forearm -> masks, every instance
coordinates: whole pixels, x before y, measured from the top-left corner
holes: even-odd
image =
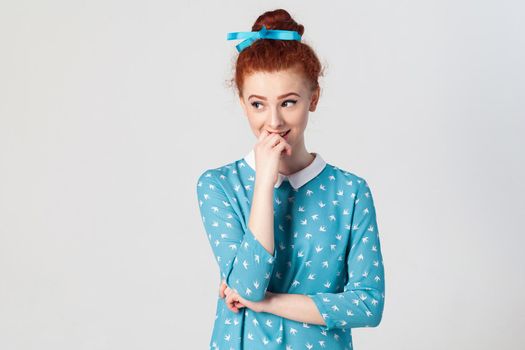
[[[274,218],[273,195],[273,187],[270,182],[265,181],[256,179],[248,226],[261,244],[270,254],[274,255]]]
[[[324,326],[326,324],[317,307],[311,298],[306,295],[300,294],[272,293],[268,293],[267,299],[264,301],[263,312],[274,314],[291,320]]]

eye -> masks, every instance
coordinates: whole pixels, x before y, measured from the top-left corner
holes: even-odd
[[[284,104],[288,102],[291,102],[295,105],[297,101],[298,100],[293,100],[289,99],[291,100],[287,100],[282,103]]]
[[[252,102],[251,105],[257,109],[259,108],[257,108],[257,104],[260,104],[261,103],[256,101],[254,102]]]

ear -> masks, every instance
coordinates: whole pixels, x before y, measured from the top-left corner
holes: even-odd
[[[311,96],[311,100],[310,104],[309,111],[314,112],[316,109],[317,104],[319,100],[320,94],[320,87],[318,86],[314,91]]]
[[[249,115],[247,113],[247,109],[246,105],[242,96],[239,96],[239,101],[244,112],[245,116]]]

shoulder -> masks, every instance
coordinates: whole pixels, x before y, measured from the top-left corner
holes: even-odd
[[[350,170],[347,168],[342,168],[338,166],[334,165],[330,163],[326,163],[328,175],[331,179],[343,185],[350,187],[355,190],[360,190],[368,188],[368,183],[366,179],[362,175]]]
[[[221,185],[225,182],[228,182],[232,177],[232,173],[233,175],[238,174],[236,170],[238,167],[240,162],[242,162],[242,158],[219,166],[207,168],[198,174],[196,184],[197,190],[204,187],[207,188]]]

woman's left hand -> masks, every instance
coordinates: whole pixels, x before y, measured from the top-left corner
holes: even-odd
[[[257,302],[251,301],[244,298],[239,295],[236,289],[232,289],[226,285],[226,288],[224,289],[225,301],[228,308],[232,311],[237,313],[241,307],[247,307],[252,310],[256,312],[263,312],[265,307],[266,297],[264,300]]]

